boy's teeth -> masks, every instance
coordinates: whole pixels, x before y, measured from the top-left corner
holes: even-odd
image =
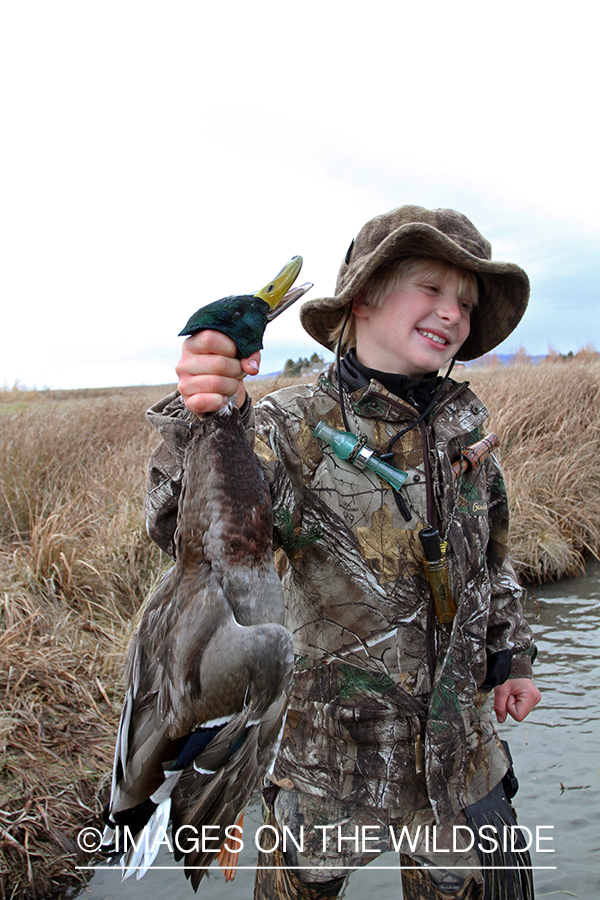
[[[420,330],[420,333],[424,336],[437,342],[441,344],[446,344],[447,342],[446,340],[439,336],[427,331]]]

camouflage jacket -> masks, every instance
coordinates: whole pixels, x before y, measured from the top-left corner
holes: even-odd
[[[432,807],[437,822],[451,821],[461,809],[485,796],[503,776],[509,764],[492,724],[490,696],[477,689],[485,679],[487,654],[512,651],[512,677],[529,677],[535,648],[520,605],[521,591],[508,559],[508,508],[502,475],[493,455],[479,468],[455,482],[450,465],[464,447],[479,439],[487,411],[466,384],[448,383],[429,417],[394,444],[394,465],[409,474],[401,493],[409,500],[410,522],[400,514],[389,486],[373,474],[343,461],[311,434],[321,418],[336,429],[343,429],[333,366],[315,384],[288,387],[261,400],[254,412],[248,402],[242,412],[271,488],[275,520],[276,561],[286,597],[286,623],[295,641],[296,676],[274,778],[305,792],[371,806],[410,811]],[[148,533],[171,555],[184,450],[189,436],[188,413],[175,393],[152,408],[147,415],[164,438],[151,460],[146,508]],[[366,435],[370,447],[383,452],[392,436],[418,416],[415,408],[374,381],[349,396],[353,429]],[[430,524],[447,538],[450,584],[458,610],[453,625],[437,623],[417,532]]]

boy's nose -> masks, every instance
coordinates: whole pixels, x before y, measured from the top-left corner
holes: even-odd
[[[459,299],[457,296],[449,295],[441,295],[439,298],[439,302],[436,310],[439,317],[450,324],[455,324],[460,321],[461,313],[461,309]]]

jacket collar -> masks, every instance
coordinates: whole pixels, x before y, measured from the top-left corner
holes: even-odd
[[[372,379],[369,383],[349,392],[349,400],[356,415],[365,418],[370,418],[405,424],[418,417],[419,412],[413,405],[390,392],[377,379]],[[427,424],[432,424],[442,409],[449,409],[455,416],[457,434],[473,430],[489,417],[489,412],[470,388],[468,382],[458,383],[450,379],[443,388],[434,408],[427,418]],[[339,402],[337,368],[335,362],[331,364],[321,375],[319,380],[321,388],[330,396]]]
[[[430,372],[421,379],[417,379],[404,375],[379,371],[365,366],[358,361],[354,349],[350,349],[341,362],[341,378],[348,392],[352,392],[369,385],[371,381],[375,381],[384,387],[390,394],[398,397],[408,402],[422,412],[429,405],[436,390],[442,380],[438,375],[437,371]]]

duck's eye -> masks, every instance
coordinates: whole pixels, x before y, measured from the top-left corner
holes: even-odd
[[[242,312],[240,309],[236,309],[233,314],[233,317],[237,319],[238,318],[242,316]]]

